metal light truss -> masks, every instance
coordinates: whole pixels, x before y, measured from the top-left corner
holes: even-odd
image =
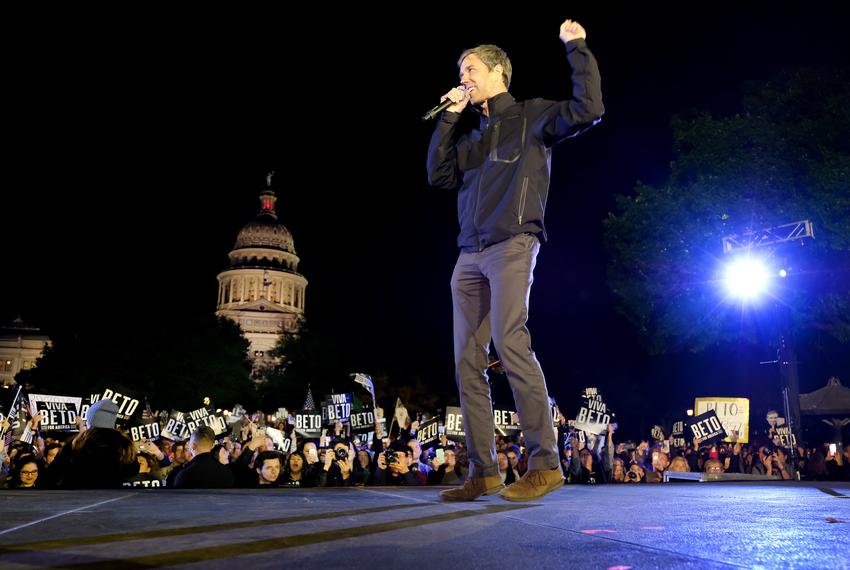
[[[751,249],[791,241],[814,237],[812,222],[808,220],[804,220],[754,232],[745,233],[740,236],[735,235],[723,237],[723,253],[727,254],[742,249]]]

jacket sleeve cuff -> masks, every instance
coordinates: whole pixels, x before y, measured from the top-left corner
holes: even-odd
[[[452,112],[448,111],[445,111],[441,114],[440,121],[446,123],[453,124],[457,123],[460,119],[461,113]]]
[[[586,42],[584,38],[578,38],[565,43],[567,54],[569,54],[575,50],[581,48],[586,47]]]

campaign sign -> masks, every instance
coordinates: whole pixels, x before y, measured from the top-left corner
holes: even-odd
[[[673,446],[677,448],[684,448],[686,445],[686,440],[684,436],[684,421],[680,421],[674,422],[672,427],[671,434],[673,437]]]
[[[43,418],[40,424],[40,429],[44,431],[79,431],[76,422],[81,406],[82,398],[62,396],[35,394],[29,394],[30,407],[32,414],[43,413]]]
[[[688,427],[690,436],[698,438],[701,445],[706,444],[711,444],[726,437],[727,433],[714,410],[711,410],[690,419]]]
[[[98,399],[111,400],[118,406],[117,420],[129,420],[139,408],[140,402],[138,398],[128,394],[126,390],[122,390],[106,388],[102,394]],[[93,404],[96,400],[92,398],[91,403]]]
[[[553,427],[556,428],[559,426],[559,419],[560,411],[558,406],[555,402],[554,399],[550,398],[550,412],[552,416],[553,420]]]
[[[267,436],[271,437],[276,446],[277,450],[285,454],[290,452],[292,442],[291,438],[287,437],[282,431],[275,428],[266,427],[265,432]]]
[[[191,419],[187,422],[186,426],[190,434],[194,433],[199,428],[205,426],[211,428],[216,436],[220,435],[228,431],[228,427],[225,418],[219,415],[212,414],[195,419]]]
[[[777,427],[773,429],[773,435],[772,439],[774,444],[781,447],[787,448],[798,445],[795,435],[791,431],[789,426],[786,424]]]
[[[334,425],[338,421],[347,422],[351,414],[353,399],[351,392],[342,394],[332,394],[323,401],[321,407],[321,411],[324,424],[330,426]]]
[[[155,422],[136,426],[129,427],[129,433],[132,441],[152,440],[160,437],[161,431],[159,422]]]
[[[382,417],[378,419],[378,426],[377,433],[381,434],[381,439],[387,436],[387,422],[386,418]],[[372,433],[372,439],[376,434],[376,433]]]
[[[588,398],[580,407],[577,414],[575,422],[575,428],[588,433],[599,434],[606,433],[611,420],[611,414],[606,405],[601,399],[601,395],[594,398]]]
[[[519,434],[522,428],[521,427],[516,412],[509,410],[504,410],[494,409],[494,422],[496,429],[501,431],[504,435],[513,434]]]
[[[349,421],[352,432],[365,432],[374,431],[375,427],[375,415],[373,410],[367,410],[363,411],[350,413]]]
[[[87,397],[82,399],[80,409],[79,415],[85,421],[87,421],[87,413],[92,404],[100,399],[101,394],[97,393],[98,394],[91,394]]]
[[[745,398],[700,397],[695,399],[694,414],[699,415],[710,410],[715,411],[727,434],[726,442],[736,441],[743,443],[749,443],[749,400]]]
[[[320,437],[322,430],[322,413],[317,410],[302,410],[294,413],[296,434],[304,437],[313,439]]]
[[[187,425],[187,420],[185,414],[173,409],[161,432],[161,436],[174,441],[179,441],[187,439],[191,434],[191,433]]]
[[[239,403],[235,404],[227,417],[227,422],[232,424],[238,422],[246,413],[245,409]]]
[[[220,415],[216,415],[212,409],[204,407],[182,414],[182,418],[190,435],[196,431],[200,427],[205,426],[209,427],[214,431],[215,435],[220,435],[228,430],[228,426],[224,417]]]
[[[417,437],[423,449],[433,447],[438,443],[439,437],[439,417],[434,417],[420,424],[419,429],[417,433]]]
[[[455,441],[465,441],[465,434],[462,415],[461,408],[457,407],[446,407],[445,434],[448,439]]]

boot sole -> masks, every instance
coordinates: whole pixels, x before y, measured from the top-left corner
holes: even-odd
[[[564,485],[564,481],[562,479],[558,484],[539,495],[531,497],[510,497],[503,495],[505,494],[500,493],[501,498],[513,502],[527,502],[537,500],[544,497],[548,494],[560,488]]]
[[[440,494],[440,499],[444,501],[453,502],[468,502],[476,500],[479,496],[491,495],[499,493],[506,488],[504,485],[501,485],[496,487],[490,488],[486,490],[480,495],[472,498],[468,498],[460,497],[456,498]]]

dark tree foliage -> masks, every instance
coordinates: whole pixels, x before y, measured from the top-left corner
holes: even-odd
[[[444,393],[437,391],[418,373],[406,371],[388,371],[384,363],[365,360],[360,347],[342,344],[333,335],[303,325],[300,335],[284,337],[273,353],[280,359],[281,365],[263,371],[263,378],[258,387],[261,408],[268,411],[283,406],[291,410],[302,408],[308,385],[318,407],[322,398],[328,394],[351,392],[368,408],[372,407],[371,397],[363,387],[353,381],[351,374],[357,372],[369,374],[373,381],[379,407],[383,407],[389,420],[392,415],[396,398],[400,397],[412,416],[419,411],[433,414],[447,397]]]
[[[657,187],[638,183],[633,194],[618,197],[617,210],[605,220],[606,245],[610,255],[609,284],[619,300],[619,309],[638,328],[652,353],[701,349],[721,341],[745,338],[752,340],[776,333],[776,322],[768,318],[783,312],[791,332],[822,330],[842,342],[850,341],[850,71],[834,70],[788,70],[769,82],[748,84],[739,114],[719,118],[699,111],[678,116],[672,121],[674,158],[667,181]],[[723,257],[722,238],[803,220],[812,220],[816,239],[753,250],[752,255],[766,256],[774,268],[789,268],[789,278],[774,281],[771,298],[749,307],[731,301],[719,283],[721,265],[731,260]]]
[[[250,366],[246,358],[248,343],[237,326],[231,321],[210,315],[195,315],[167,321],[150,321],[137,323],[132,329],[110,330],[81,330],[57,335],[51,348],[46,350],[33,369],[21,372],[15,379],[34,392],[82,396],[101,391],[105,388],[125,387],[138,397],[146,397],[154,409],[172,408],[187,410],[201,407],[203,398],[208,395],[215,405],[228,406],[235,402],[250,401],[253,397],[253,386],[249,377]]]
[[[280,365],[264,370],[258,388],[260,406],[265,410],[269,411],[279,407],[286,407],[291,410],[301,409],[309,385],[317,407],[325,394],[351,392],[356,385],[347,380],[347,376],[351,371],[345,367],[346,359],[343,354],[344,348],[329,336],[303,325],[298,336],[285,335],[273,352],[273,356],[280,359]]]

